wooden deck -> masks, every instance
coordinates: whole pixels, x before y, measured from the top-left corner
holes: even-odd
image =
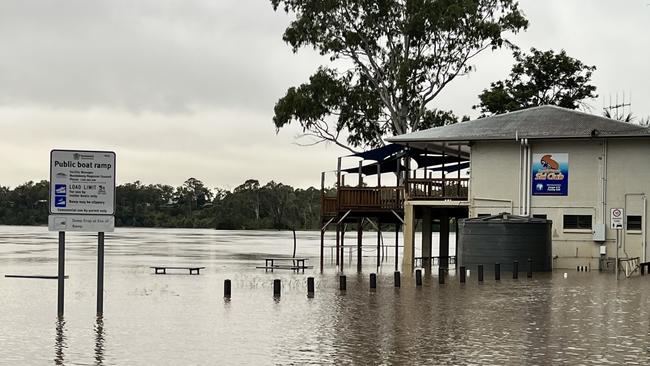
[[[468,194],[469,178],[411,178],[401,187],[353,187],[343,186],[336,190],[336,196],[322,196],[321,201],[321,217],[335,217],[348,211],[359,212],[381,212],[402,211],[406,200],[447,200],[462,201],[467,200]]]

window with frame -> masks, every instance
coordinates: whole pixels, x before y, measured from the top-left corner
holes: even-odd
[[[642,216],[638,215],[628,215],[626,218],[627,225],[627,230],[634,230],[641,231],[642,229]]]
[[[592,215],[563,215],[563,229],[592,229]]]

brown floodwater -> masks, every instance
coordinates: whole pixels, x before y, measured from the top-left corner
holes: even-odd
[[[575,364],[648,364],[650,360],[650,277],[635,276],[617,282],[612,274],[560,270],[527,278],[523,272],[516,281],[506,272],[497,283],[490,272],[480,284],[473,269],[464,285],[452,269],[441,286],[437,276],[425,275],[422,288],[415,287],[415,278],[402,274],[402,288],[393,288],[394,258],[387,256],[379,272],[377,290],[369,290],[369,274],[375,271],[375,236],[365,233],[364,266],[360,274],[346,252],[347,291],[339,292],[337,269],[327,257],[324,274],[312,269],[303,274],[280,271],[266,273],[259,267],[266,256],[286,256],[292,253],[291,232],[263,231],[225,231],[178,229],[120,229],[106,236],[106,264],[103,319],[95,318],[96,236],[67,233],[66,304],[64,319],[56,319],[56,280],[4,278],[5,274],[57,275],[57,235],[42,227],[0,227],[0,365],[138,365],[287,364],[380,365],[405,364],[432,365],[457,364],[540,365]],[[310,257],[309,264],[318,267],[318,232],[298,232],[297,256]],[[149,265],[205,265],[199,277],[182,274],[154,275]],[[315,276],[316,290],[314,298],[306,297],[306,277]],[[272,298],[272,280],[282,279],[282,297]],[[223,300],[223,280],[232,279],[232,299]],[[333,236],[328,234],[328,245],[333,244]]]

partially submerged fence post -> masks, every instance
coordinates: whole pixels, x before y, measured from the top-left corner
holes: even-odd
[[[418,287],[422,286],[422,273],[421,269],[417,269],[416,272],[416,286]]]
[[[229,299],[231,298],[231,281],[230,279],[226,279],[225,281],[224,279],[224,298]]]
[[[495,265],[495,280],[498,281],[500,280],[500,265],[501,264],[497,263]]]
[[[376,274],[375,273],[371,273],[370,276],[370,289],[376,289],[377,282],[376,278]]]
[[[444,276],[445,272],[443,268],[439,268],[439,284],[444,284],[445,282]]]
[[[528,267],[527,278],[532,278],[533,274],[533,263],[531,258],[529,258],[528,261]]]
[[[518,261],[514,261],[513,266],[513,271],[512,276],[513,274],[513,279],[518,279]]]
[[[394,272],[394,287],[398,288],[401,287],[401,282],[400,273],[401,272],[398,271]]]
[[[346,276],[344,275],[340,275],[339,278],[339,287],[340,291],[346,291]]]
[[[460,275],[460,283],[465,283],[466,281],[466,270],[464,266],[460,266],[462,267],[459,267]]]
[[[484,272],[483,265],[481,264],[479,265],[478,266],[478,280],[479,282],[483,282],[484,278]]]
[[[314,277],[308,277],[307,280],[307,287],[308,297],[313,297],[315,290],[314,281]]]
[[[273,293],[274,297],[280,297],[281,295],[281,280],[279,279],[274,279],[273,286]]]

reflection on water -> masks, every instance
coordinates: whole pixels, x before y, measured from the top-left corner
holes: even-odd
[[[56,322],[56,328],[55,347],[54,345],[55,352],[55,356],[54,361],[56,365],[64,365],[64,351],[66,347],[65,328],[65,321],[63,317],[59,317]]]
[[[95,349],[94,347],[95,355],[95,365],[103,365],[104,357],[104,330],[103,317],[99,315],[96,319],[96,323],[94,327],[95,333]]]
[[[375,271],[375,253],[369,252],[363,272],[357,275],[354,261],[346,267],[347,291],[340,293],[336,270],[329,265],[324,273],[265,272],[254,267],[263,264],[263,257],[291,255],[293,241],[290,232],[239,232],[231,231],[130,229],[106,236],[105,318],[95,317],[96,240],[91,236],[69,234],[67,246],[66,316],[50,328],[56,313],[56,281],[0,279],[0,365],[51,364],[53,337],[55,365],[309,364],[361,364],[365,365],[404,364],[438,365],[451,364],[547,365],[564,364],[649,364],[650,355],[650,277],[636,277],[616,282],[612,275],[587,272],[550,273],[514,280],[505,275],[496,283],[492,273],[485,273],[485,283],[479,284],[473,270],[464,285],[451,269],[445,285],[439,285],[437,276],[425,275],[422,288],[414,287],[414,278],[403,273],[401,289],[393,288],[393,263],[390,257],[377,275],[377,290],[369,291],[369,274]],[[0,267],[5,273],[56,274],[56,236],[45,233],[43,228],[0,227]],[[316,266],[320,236],[316,233],[298,233],[298,256],[310,258],[310,263]],[[199,276],[152,274],[149,265],[199,265],[207,267]],[[232,299],[223,300],[223,279],[232,279]],[[306,276],[315,276],[315,293],[312,299],[307,296]],[[273,282],[277,278],[282,280],[281,298],[273,298]],[[364,238],[373,246],[377,239],[369,232]]]

